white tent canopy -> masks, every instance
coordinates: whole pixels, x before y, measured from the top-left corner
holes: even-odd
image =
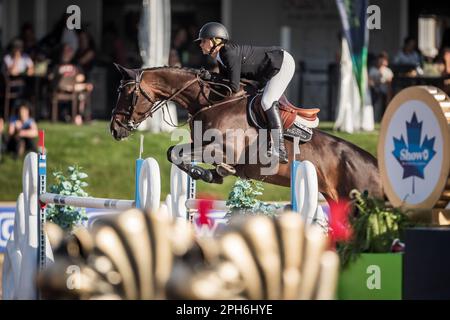
[[[168,65],[168,60],[170,48],[171,28],[171,19],[170,0],[143,0],[143,6],[139,28],[139,42],[140,52],[143,62],[143,67],[155,67]],[[173,103],[168,103],[166,115],[163,120],[163,114],[161,109],[156,112],[152,117],[147,119],[139,126],[139,130],[147,130],[154,133],[163,132],[170,132],[175,128],[167,124],[164,120],[172,120],[174,125],[177,125],[177,116],[176,105]]]
[[[342,43],[340,73],[341,74],[339,95],[337,113],[337,117],[335,122],[334,129],[350,133],[356,132],[361,130],[368,131],[374,130],[374,113],[367,81],[365,100],[364,106],[361,109],[361,100],[357,83],[352,67],[352,62],[350,50],[346,39],[343,36]],[[368,76],[366,71],[366,80]]]

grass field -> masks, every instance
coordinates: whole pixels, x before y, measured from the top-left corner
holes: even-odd
[[[47,175],[48,179],[48,186],[54,182],[51,173],[57,170],[64,170],[70,165],[80,165],[89,176],[86,181],[90,184],[85,190],[92,196],[99,197],[130,199],[134,198],[134,161],[138,157],[139,147],[139,134],[135,134],[125,141],[118,142],[113,139],[109,132],[109,122],[95,122],[79,127],[74,125],[66,124],[54,124],[43,122],[39,123],[39,127],[45,130],[48,159]],[[144,157],[154,157],[159,163],[161,171],[162,194],[163,200],[169,191],[170,164],[166,159],[166,151],[168,147],[174,144],[170,139],[170,134],[157,134],[145,133],[144,148]],[[9,155],[4,155],[0,164],[0,201],[15,201],[21,190],[21,179],[23,159],[14,160]],[[378,138],[378,131],[368,133],[348,134],[332,132],[332,123],[323,123],[320,128],[350,141],[376,155],[376,146]],[[236,178],[230,177],[221,185],[214,185],[200,182],[197,186],[199,192],[207,193],[222,198],[226,198]],[[286,201],[290,199],[289,188],[280,187],[264,184],[264,195],[260,198],[268,201]]]

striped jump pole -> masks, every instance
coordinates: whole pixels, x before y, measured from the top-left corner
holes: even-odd
[[[126,209],[136,208],[136,201],[132,200],[110,199],[103,198],[85,197],[68,196],[49,193],[44,193],[39,196],[40,201],[46,204],[51,204],[69,206],[89,208],[105,209],[128,210]]]
[[[144,162],[142,158],[143,148],[143,135],[141,135],[140,142],[140,148],[139,157],[136,161],[135,174],[135,200],[126,200],[101,198],[87,197],[67,196],[56,194],[46,192],[46,162],[47,158],[45,154],[44,139],[45,135],[42,129],[39,133],[39,144],[40,151],[38,155],[39,187],[38,197],[40,201],[41,221],[40,227],[45,221],[45,205],[48,204],[63,205],[88,208],[126,210],[132,208],[142,208],[140,191],[139,189],[141,176],[140,175]]]
[[[161,183],[159,166],[155,159],[152,158],[142,159],[143,147],[143,135],[141,135],[140,142],[140,148],[139,157],[135,163],[135,200],[110,199],[106,198],[86,197],[68,196],[50,193],[46,193],[46,156],[42,153],[39,154],[39,177],[40,177],[38,198],[39,198],[42,210],[45,211],[46,204],[65,205],[86,208],[125,210],[133,208],[139,208],[149,210],[152,212],[157,212],[160,205]],[[42,131],[42,142],[44,136]],[[43,216],[45,219],[45,212]]]

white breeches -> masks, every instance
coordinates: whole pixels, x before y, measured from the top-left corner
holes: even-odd
[[[295,62],[291,54],[283,50],[283,59],[282,64],[278,73],[267,82],[264,89],[261,102],[262,106],[265,111],[272,107],[273,102],[278,101],[286,89],[292,78],[294,74],[295,70]]]

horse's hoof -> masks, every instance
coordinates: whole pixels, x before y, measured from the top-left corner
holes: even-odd
[[[198,167],[191,167],[189,171],[189,176],[195,180],[197,180],[201,178],[204,173],[202,168]]]
[[[211,172],[209,170],[205,170],[201,177],[202,180],[208,183],[214,182],[213,181],[213,176]]]
[[[284,155],[279,157],[279,162],[282,164],[288,164],[289,162],[289,160],[287,156]]]
[[[195,180],[201,179],[202,180],[206,182],[210,183],[214,180],[213,177],[212,173],[209,170],[201,168],[202,167],[192,167],[189,171],[189,175]]]
[[[225,177],[227,176],[236,174],[236,169],[228,164],[222,163],[218,165],[217,165],[216,169],[217,175],[218,173],[221,177]]]

